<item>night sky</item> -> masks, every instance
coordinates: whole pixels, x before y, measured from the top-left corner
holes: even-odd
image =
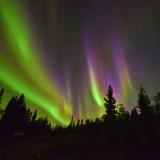
[[[13,96],[22,94],[23,92],[26,98],[27,106],[33,109],[37,109],[40,114],[48,117],[54,123],[68,124],[73,114],[75,119],[80,118],[95,118],[102,115],[105,111],[103,106],[104,102],[104,98],[107,91],[108,85],[112,85],[118,102],[123,104],[129,111],[133,106],[137,104],[137,93],[140,85],[142,84],[151,98],[160,90],[160,65],[159,61],[160,57],[160,0],[0,0],[0,87],[5,87],[5,92],[2,106]]]

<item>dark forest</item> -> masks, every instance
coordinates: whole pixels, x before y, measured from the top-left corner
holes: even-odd
[[[140,87],[138,97],[137,104],[130,113],[121,105],[117,104],[112,86],[109,86],[104,100],[105,114],[101,118],[97,118],[94,120],[87,119],[87,120],[80,119],[75,121],[73,117],[71,119],[70,124],[66,127],[59,125],[52,127],[47,117],[38,117],[38,111],[36,110],[33,112],[26,106],[24,94],[18,97],[12,97],[6,106],[5,110],[1,109],[0,134],[2,144],[8,142],[10,147],[10,142],[19,144],[22,140],[23,143],[33,143],[38,144],[37,141],[41,141],[46,144],[53,147],[49,147],[43,151],[37,153],[34,158],[43,159],[49,154],[59,156],[63,159],[63,156],[71,157],[75,159],[92,159],[107,159],[108,156],[112,159],[118,159],[119,155],[123,159],[131,159],[148,158],[157,157],[158,152],[156,152],[160,144],[160,93],[156,94],[153,99],[153,105],[143,86]],[[2,159],[4,160],[8,153],[5,150],[2,154]],[[1,89],[0,95],[0,99],[2,102],[4,89]],[[41,153],[45,152],[45,156]]]

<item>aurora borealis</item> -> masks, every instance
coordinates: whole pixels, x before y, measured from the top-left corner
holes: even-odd
[[[12,96],[24,93],[28,106],[34,109],[37,108],[42,115],[49,116],[50,120],[54,123],[68,124],[72,116],[76,118],[93,118],[100,116],[104,113],[104,98],[108,85],[112,85],[119,103],[123,103],[126,108],[130,109],[131,105],[135,105],[137,90],[142,83],[152,97],[153,91],[160,90],[157,86],[160,80],[159,71],[160,66],[159,61],[159,54],[160,48],[158,44],[160,38],[158,16],[160,4],[157,0],[149,1],[136,0],[132,1],[123,0],[123,3],[116,0],[102,0],[24,0],[0,0],[0,86],[4,87],[6,92],[7,100]]]

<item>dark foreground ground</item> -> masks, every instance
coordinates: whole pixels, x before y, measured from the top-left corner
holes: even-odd
[[[107,146],[103,145],[103,142],[97,141],[95,146],[95,141],[91,140],[89,137],[71,136],[64,136],[62,137],[42,137],[34,138],[36,137],[10,138],[1,138],[0,141],[0,160],[159,160],[160,158],[160,149],[158,146],[148,147],[144,146],[124,147],[120,147],[116,149],[115,147]]]

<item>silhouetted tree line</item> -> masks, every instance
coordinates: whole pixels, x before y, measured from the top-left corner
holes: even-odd
[[[0,112],[2,116],[0,123],[0,134],[4,136],[8,135],[9,136],[25,135],[26,136],[51,136],[74,135],[78,135],[92,138],[96,142],[95,145],[102,146],[100,145],[117,146],[140,145],[153,144],[160,145],[160,91],[153,99],[154,103],[152,105],[151,100],[142,86],[140,88],[138,96],[138,105],[133,108],[131,112],[129,112],[122,106],[124,105],[117,104],[116,99],[114,96],[113,90],[111,86],[109,86],[108,91],[104,100],[104,105],[106,112],[101,118],[97,118],[94,120],[86,119],[88,120],[79,120],[75,121],[73,117],[72,118],[69,125],[65,127],[58,125],[52,128],[50,123],[47,118],[37,117],[37,111],[32,112],[31,110],[27,108],[25,104],[24,95],[22,95],[19,97],[12,97],[4,111],[3,109]],[[0,104],[3,95],[4,89],[1,89],[0,94]]]
[[[37,111],[36,109],[33,113],[28,107],[27,109],[24,98],[24,97],[23,93],[20,97],[12,97],[8,103],[8,104],[5,109],[6,110],[1,109],[1,117],[2,115],[0,122],[0,135],[7,136],[21,136],[26,135],[30,136],[39,135],[43,136],[44,135],[49,135],[51,132],[51,124],[48,120],[46,116],[45,118],[39,117],[38,119],[37,115]],[[0,94],[0,100],[1,100],[3,95],[4,89],[1,89]]]
[[[74,135],[81,135],[93,139],[94,142],[98,142],[94,144],[99,146],[104,145],[109,147],[113,146],[127,146],[142,145],[144,146],[149,144],[149,145],[153,144],[155,146],[160,144],[160,92],[156,94],[156,95],[153,99],[154,103],[152,105],[150,99],[142,85],[139,90],[138,99],[138,105],[133,108],[131,112],[128,112],[121,104],[117,104],[116,99],[114,96],[112,87],[109,85],[108,91],[104,100],[104,106],[106,110],[105,114],[100,118],[96,118],[94,121],[89,119],[85,121],[82,120],[74,121],[73,116],[70,123],[67,128],[62,128],[61,126],[57,126],[54,130],[54,135],[67,135],[65,134]]]

